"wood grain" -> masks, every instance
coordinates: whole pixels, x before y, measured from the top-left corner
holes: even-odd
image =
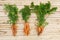
[[[60,40],[60,0],[0,0],[0,40]],[[45,28],[42,34],[43,35],[37,36],[36,29],[35,31],[36,27],[36,23],[37,19],[36,21],[36,16],[33,12],[31,15],[29,20],[30,26],[31,31],[30,29],[30,35],[28,36],[24,36],[23,30],[24,26],[24,21],[22,19],[21,15],[19,15],[19,19],[17,23],[18,28],[17,32],[18,30],[17,36],[15,37],[12,36],[11,26],[12,25],[7,22],[9,19],[7,16],[7,13],[5,13],[4,8],[4,4],[9,4],[7,3],[12,4],[16,4],[19,9],[23,8],[25,4],[26,5],[30,5],[31,2],[34,2],[36,4],[34,5],[41,3],[39,2],[47,3],[45,2],[50,1],[52,5],[52,7],[58,7],[57,11],[53,14],[52,14],[46,18],[46,20],[48,23],[48,24]],[[31,21],[31,19],[32,19],[32,20]]]

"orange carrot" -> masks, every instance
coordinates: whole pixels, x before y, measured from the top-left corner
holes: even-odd
[[[30,32],[29,33],[30,30],[29,23],[25,22],[24,27],[24,31],[25,35],[27,35],[28,36]]]
[[[39,36],[42,32],[43,32],[44,28],[45,27],[40,26],[42,27],[37,27],[37,32]]]
[[[17,27],[16,24],[12,24],[12,30],[13,36],[16,36],[17,31]]]

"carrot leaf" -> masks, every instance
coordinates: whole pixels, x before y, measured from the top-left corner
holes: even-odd
[[[30,16],[31,15],[29,6],[24,6],[24,8],[20,10],[20,12],[22,15],[23,20],[26,22],[27,22]]]
[[[51,4],[48,0],[48,3],[43,4],[45,3],[41,3],[38,5],[34,5],[34,8],[33,8],[37,16],[37,22],[38,20],[37,26],[43,26],[47,25],[45,17],[46,14],[53,14],[51,13],[56,11],[57,7],[55,7],[51,8]]]
[[[18,18],[18,7],[17,9],[16,5],[5,4],[4,7],[4,9],[8,12],[8,16],[10,20],[8,21],[12,24],[15,24],[17,22]]]

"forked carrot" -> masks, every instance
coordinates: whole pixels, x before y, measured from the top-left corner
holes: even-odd
[[[56,11],[57,7],[55,7],[51,8],[51,4],[48,0],[48,3],[44,3],[46,4],[42,3],[38,4],[40,5],[35,5],[34,9],[36,14],[38,23],[37,24],[37,30],[39,36],[42,32],[43,32],[44,28],[46,25],[46,20],[45,15],[48,14],[52,14],[52,12]],[[37,12],[36,13],[36,11],[37,11]]]
[[[45,27],[37,27],[37,34],[39,35],[43,32],[44,28]]]

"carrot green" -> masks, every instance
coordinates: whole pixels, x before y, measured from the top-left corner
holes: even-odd
[[[5,4],[4,7],[4,9],[8,12],[8,16],[10,20],[8,21],[12,24],[15,24],[17,22],[18,18],[18,9],[16,5]]]
[[[46,24],[46,19],[45,19],[45,16],[46,14],[52,14],[54,11],[56,11],[57,7],[53,7],[53,8],[51,8],[51,3],[48,1],[48,3],[45,3],[45,4],[44,3],[40,3],[39,5],[34,5],[34,3],[32,1],[31,6],[33,6],[34,12],[36,13],[37,17],[38,24],[37,25],[39,28],[40,26],[44,26]],[[34,6],[33,6],[34,5]]]
[[[24,19],[26,23],[27,22],[31,14],[29,6],[24,6],[24,8],[20,10],[20,11],[22,15],[23,21]]]

